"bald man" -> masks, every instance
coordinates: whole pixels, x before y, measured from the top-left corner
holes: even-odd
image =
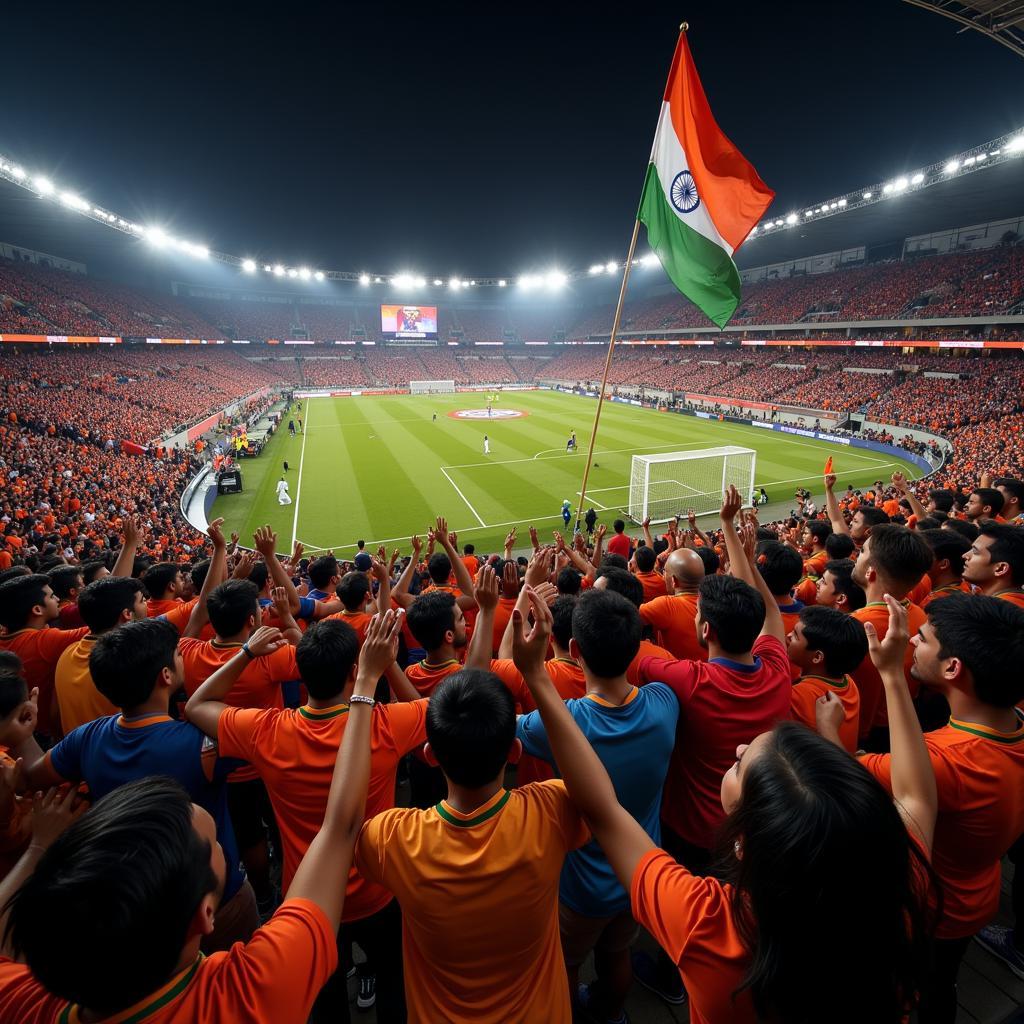
[[[699,643],[696,626],[698,588],[705,575],[704,562],[693,549],[679,548],[672,552],[665,562],[664,573],[668,594],[645,603],[640,606],[640,617],[658,631],[660,644],[677,659],[708,660],[707,650]]]

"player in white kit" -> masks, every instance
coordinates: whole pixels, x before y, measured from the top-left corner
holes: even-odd
[[[483,443],[483,452],[486,456],[486,454],[490,454],[490,445],[488,436],[484,434]]]
[[[288,482],[282,477],[278,482],[276,488],[279,504],[280,505],[290,505],[292,502],[288,492]]]

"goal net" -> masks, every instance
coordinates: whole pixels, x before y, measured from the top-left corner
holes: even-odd
[[[456,391],[455,380],[414,380],[410,382],[410,394],[429,394],[452,393]]]
[[[756,454],[754,450],[733,446],[725,446],[701,450],[632,456],[628,516],[637,523],[649,516],[652,522],[666,522],[680,513],[684,519],[688,509],[693,509],[697,515],[706,515],[720,510],[723,492],[731,483],[739,490],[745,505],[751,502],[754,485]]]

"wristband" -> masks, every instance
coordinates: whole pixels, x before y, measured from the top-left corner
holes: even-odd
[[[368,696],[352,694],[349,700],[349,704],[361,703],[370,705],[371,707],[375,705],[375,701],[374,698]]]
[[[254,660],[256,656],[253,653],[246,642],[242,644],[241,650],[250,660]]]

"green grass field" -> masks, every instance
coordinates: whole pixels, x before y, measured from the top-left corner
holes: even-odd
[[[360,537],[371,543],[405,541],[442,513],[463,542],[472,541],[479,551],[499,550],[510,526],[519,526],[520,543],[527,544],[527,526],[536,525],[545,539],[561,524],[560,505],[567,498],[576,507],[596,403],[590,398],[540,391],[502,393],[494,412],[519,411],[528,415],[512,419],[470,420],[452,418],[449,412],[487,407],[483,393],[424,396],[317,398],[303,401],[304,434],[291,438],[286,428],[280,429],[257,459],[243,460],[244,493],[218,497],[213,511],[246,541],[257,526],[269,522],[279,534],[281,549],[296,538],[310,550],[331,548],[348,553]],[[627,503],[632,455],[737,445],[757,450],[756,483],[766,489],[772,501],[788,502],[801,484],[820,496],[822,466],[831,453],[840,484],[867,485],[899,468],[911,476],[920,475],[911,464],[882,455],[747,427],[658,412],[617,403],[604,404],[586,502],[609,524]],[[286,459],[292,505],[280,506],[274,491]],[[575,429],[581,451],[567,456],[564,443]],[[492,453],[483,456],[483,434],[489,435]]]

